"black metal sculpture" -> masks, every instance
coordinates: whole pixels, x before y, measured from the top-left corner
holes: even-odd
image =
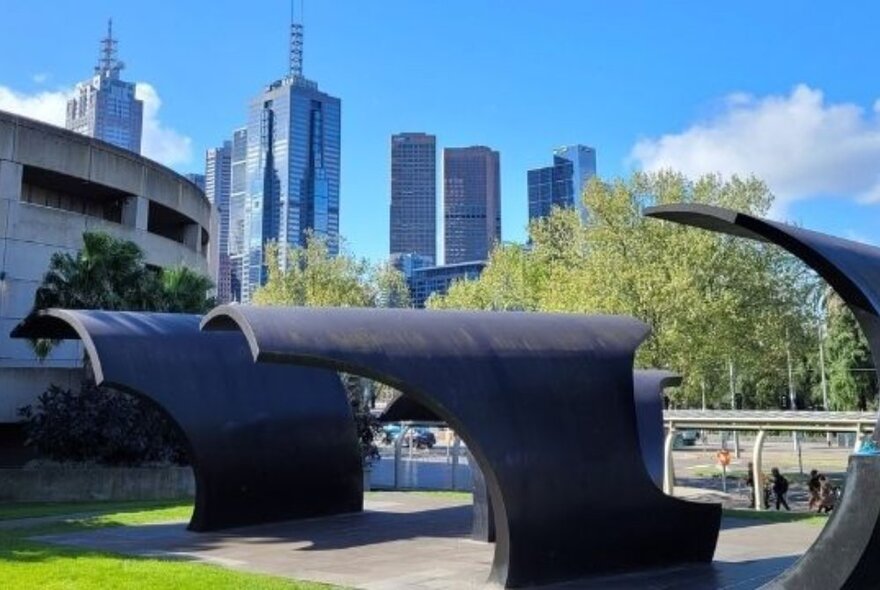
[[[662,489],[664,462],[664,439],[663,416],[664,403],[663,390],[667,387],[672,387],[680,385],[683,377],[675,373],[668,371],[656,369],[634,370],[634,395],[639,438],[642,458],[649,475],[657,487]]]
[[[28,318],[13,330],[12,337],[26,338],[81,339],[89,355],[97,384],[133,393],[156,404],[185,436],[196,481],[195,507],[189,529],[203,531],[274,521],[358,511],[362,509],[363,483],[361,460],[350,408],[336,372],[296,366],[255,365],[241,333],[200,333],[198,315],[50,310]]]
[[[638,432],[642,458],[647,472],[658,488],[662,489],[663,467],[664,469],[663,390],[667,387],[673,387],[681,384],[683,377],[673,372],[656,369],[634,370],[634,398]],[[471,469],[473,480],[473,514],[472,539],[485,542],[495,542],[496,534],[490,496],[482,473],[478,465],[471,463]],[[379,419],[383,423],[398,422],[443,422],[442,418],[409,396],[399,394],[386,407]]]
[[[633,319],[618,317],[546,314],[343,309],[261,308],[223,305],[206,316],[202,327],[211,330],[242,330],[257,362],[293,363],[341,370],[387,383],[411,397],[447,422],[463,439],[482,470],[493,504],[497,533],[492,579],[511,588],[577,578],[592,574],[712,559],[720,521],[720,506],[685,502],[665,495],[650,481],[641,459],[634,408],[632,366],[634,350],[647,334],[647,326]]]
[[[710,230],[776,244],[799,258],[824,278],[854,313],[869,343],[875,366],[880,367],[880,249],[863,244],[721,208],[694,204],[676,204],[645,209],[645,215]],[[842,501],[815,543],[794,566],[765,587],[777,589],[817,589],[838,588],[857,589],[880,588],[880,479],[880,456],[852,457],[848,470],[846,490]],[[880,441],[880,420],[873,433],[874,441]]]

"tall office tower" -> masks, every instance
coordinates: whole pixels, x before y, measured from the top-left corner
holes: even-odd
[[[444,219],[445,265],[486,260],[493,245],[501,240],[500,161],[499,153],[483,145],[463,148],[444,148]]]
[[[240,302],[244,301],[241,286],[243,274],[246,237],[246,220],[245,205],[247,194],[247,128],[241,128],[234,131],[231,147],[231,174],[229,208],[229,224],[228,247],[230,270],[230,292],[231,300]]]
[[[390,216],[390,253],[393,260],[401,256],[411,254],[430,259],[432,265],[436,259],[436,136],[423,133],[402,133],[391,136],[391,193]]]
[[[187,173],[183,175],[191,182],[204,192],[206,188],[205,184],[206,178],[204,174],[196,173]]]
[[[275,241],[281,245],[281,264],[286,265],[285,246],[304,245],[309,232],[325,238],[332,255],[338,253],[341,101],[319,90],[316,82],[306,79],[302,72],[302,25],[293,22],[291,30],[290,67],[287,76],[270,84],[251,103],[247,127],[247,253],[242,288],[242,299],[248,301],[254,290],[266,280],[265,248],[268,242]]]
[[[99,58],[94,75],[91,79],[77,84],[74,97],[67,102],[66,128],[82,134],[106,141],[121,148],[140,154],[143,116],[143,102],[135,98],[135,84],[120,79],[120,72],[125,66],[117,57],[117,40],[112,37],[112,19],[108,24],[107,37],[102,40]]]
[[[205,180],[205,194],[214,207],[218,218],[218,254],[217,299],[218,303],[227,303],[232,300],[231,289],[231,268],[228,248],[230,227],[229,207],[231,183],[231,157],[232,145],[230,141],[225,141],[222,146],[208,149],[206,153]]]
[[[596,173],[596,153],[594,148],[578,144],[559,148],[553,151],[553,166],[529,170],[527,174],[529,217],[529,221],[548,216],[554,206],[565,208],[576,207],[582,219],[586,220],[587,213],[581,197],[584,186]]]

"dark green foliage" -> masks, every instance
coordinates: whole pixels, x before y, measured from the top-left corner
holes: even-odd
[[[96,387],[92,382],[85,381],[79,391],[67,390],[53,385],[39,397],[35,407],[29,406],[20,409],[19,414],[24,420],[29,445],[34,446],[40,454],[56,461],[93,462],[109,465],[137,465],[154,462],[185,464],[186,456],[185,446],[178,432],[158,409],[137,397],[109,389]]]
[[[877,387],[877,379],[868,344],[853,314],[843,303],[837,295],[831,294],[827,299],[827,337],[826,342],[828,361],[829,402],[832,410],[865,410],[874,404]]]
[[[134,396],[84,383],[80,391],[74,392],[53,385],[40,398],[35,407],[22,408],[21,415],[25,419],[29,442],[42,454],[59,461],[92,461],[108,464],[135,464],[158,461],[182,462],[184,456],[182,443],[175,431],[158,409]],[[204,313],[214,305],[206,295],[213,285],[209,279],[187,268],[157,269],[146,266],[143,251],[135,244],[100,232],[84,232],[83,247],[76,255],[59,252],[53,255],[42,283],[36,292],[33,311],[50,308],[197,313]],[[31,343],[41,359],[48,355],[56,342],[49,340],[36,340]]]

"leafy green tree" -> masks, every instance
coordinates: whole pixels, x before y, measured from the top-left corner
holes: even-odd
[[[831,410],[865,410],[874,404],[877,388],[877,379],[868,343],[853,314],[836,294],[830,293],[826,300],[827,328],[826,351],[827,349],[829,405]]]
[[[110,464],[137,464],[145,461],[166,460],[182,462],[185,448],[177,432],[156,408],[136,397],[104,387],[97,387],[89,376],[76,392],[53,385],[41,395],[35,406],[28,406],[20,410],[31,445],[44,454],[57,460],[81,461],[86,460]],[[146,266],[143,253],[136,244],[97,232],[85,232],[83,236],[83,247],[75,254],[55,253],[50,260],[49,268],[35,294],[34,311],[48,308],[87,309],[130,311],[161,311],[203,313],[213,304],[206,294],[213,286],[209,279],[184,267],[157,271]],[[44,339],[31,342],[39,358],[47,356],[56,342]]]

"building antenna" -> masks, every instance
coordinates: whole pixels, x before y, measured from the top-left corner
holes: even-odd
[[[117,59],[117,50],[118,40],[113,38],[112,19],[108,19],[107,36],[101,40],[98,64],[95,69],[96,73],[104,75],[118,75],[119,71],[124,67],[123,63]]]
[[[300,22],[296,22],[295,8],[296,0],[291,0],[291,18],[290,41],[289,70],[289,75],[292,79],[301,78],[303,75],[303,26],[302,22],[303,8],[302,0],[300,0]]]

